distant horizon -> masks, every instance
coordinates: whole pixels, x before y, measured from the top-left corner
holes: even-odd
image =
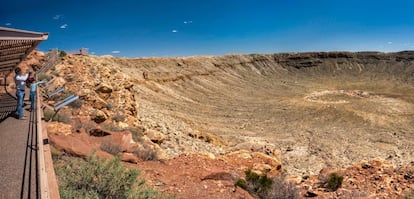
[[[197,57],[218,57],[222,56],[241,55],[262,55],[283,54],[296,54],[317,53],[380,53],[389,54],[406,52],[410,52],[414,53],[414,50],[410,50],[392,51],[388,52],[380,51],[349,51],[343,50],[345,51],[317,51],[287,52],[263,53],[232,53],[217,55],[208,55],[208,54],[180,56],[149,56],[135,57],[119,56],[112,54],[97,55],[95,54],[89,54],[87,55],[95,56],[99,57],[108,56],[119,58],[176,58]],[[58,49],[56,50],[61,50],[67,53],[67,54],[76,55],[80,55],[79,50],[77,51],[67,51],[62,49]],[[36,50],[46,53],[52,50],[54,49],[50,49],[47,51],[43,51],[36,48]]]
[[[116,2],[107,0],[71,1],[54,1],[42,0],[38,3],[28,0],[4,1],[0,10],[0,26],[31,31],[49,33],[49,38],[37,47],[42,51],[56,48],[68,51],[75,51],[82,47],[88,48],[90,54],[123,57],[181,57],[202,55],[215,56],[230,54],[268,54],[288,52],[368,51],[395,52],[406,50],[414,50],[414,15],[411,14],[414,7],[414,1],[404,0],[366,2],[355,0],[344,1],[332,0],[318,0],[314,1],[300,0],[291,1],[273,0],[220,0],[203,1],[181,0],[177,2],[162,0],[143,1],[127,0]]]

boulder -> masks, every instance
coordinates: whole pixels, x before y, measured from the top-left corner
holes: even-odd
[[[94,152],[98,155],[102,157],[108,158],[112,156],[111,155],[107,153],[100,150],[100,144],[99,140],[88,135],[87,134],[79,133],[80,134],[60,135],[53,134],[49,135],[49,137],[50,141],[56,149],[64,151],[69,154],[80,157],[86,157],[90,155]]]
[[[95,109],[90,115],[92,120],[96,122],[97,123],[101,123],[107,120],[108,118],[106,114],[102,111],[101,110],[97,110]]]
[[[139,162],[139,158],[137,158],[134,154],[130,153],[122,153],[121,158],[122,161],[131,163],[135,163],[135,164]]]
[[[113,88],[109,85],[105,83],[101,83],[96,89],[96,92],[101,93],[111,93],[113,90]]]
[[[78,93],[77,91],[78,96],[87,100],[91,100],[92,98],[92,96],[96,95],[96,93],[89,89],[85,88],[84,89],[80,89]]]
[[[67,124],[56,122],[52,122],[47,124],[47,131],[50,136],[50,134],[61,135],[70,135],[72,132],[72,126]]]
[[[151,129],[145,132],[146,135],[151,141],[155,143],[160,144],[165,140],[165,136],[160,132],[155,130],[151,130]]]
[[[92,104],[94,108],[98,109],[102,109],[106,107],[107,107],[107,102],[99,97],[96,97],[93,102]]]

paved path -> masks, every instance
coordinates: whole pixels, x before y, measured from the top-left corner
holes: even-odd
[[[35,114],[32,114],[26,110],[25,111],[26,120],[19,120],[15,118],[14,113],[16,109],[16,99],[4,92],[0,92],[0,199],[31,198],[36,198],[38,192],[36,185],[38,181],[36,173],[37,164],[36,159],[37,138],[35,129],[32,125],[34,120]],[[26,101],[26,108],[30,107],[30,102]],[[32,134],[28,129],[33,129]],[[26,92],[26,99],[28,96],[28,92]]]

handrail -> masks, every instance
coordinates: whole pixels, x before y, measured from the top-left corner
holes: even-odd
[[[48,99],[49,98],[59,93],[64,91],[64,87],[60,87],[62,88],[59,88],[56,90],[48,94],[47,95]]]
[[[36,105],[37,112],[36,112],[38,120],[37,119],[38,141],[39,164],[40,186],[40,194],[42,199],[59,199],[60,197],[56,178],[53,166],[53,161],[51,155],[50,146],[48,145],[48,141],[47,130],[43,128],[42,124],[42,120],[40,119],[42,115],[41,102],[41,98],[39,94],[39,90],[37,90],[36,96],[38,102]]]
[[[36,91],[36,106],[35,111],[38,119],[36,120],[38,141],[39,165],[38,169],[40,181],[40,199],[60,199],[57,181],[53,165],[53,161],[52,159],[51,152],[48,140],[47,130],[43,126],[42,115],[43,117],[42,100],[42,96],[38,93],[42,92],[38,88]],[[57,49],[49,53],[48,60],[43,66],[37,73],[45,72],[56,63],[57,57]],[[36,78],[37,81],[37,75]]]
[[[59,102],[54,105],[54,110],[56,111],[62,108],[62,107],[71,103],[80,98],[78,97],[80,96],[74,95],[72,95],[68,97]]]
[[[48,53],[48,57],[47,61],[43,63],[41,68],[36,72],[39,74],[45,72],[48,70],[57,63],[58,59],[58,50],[55,49],[53,50]]]

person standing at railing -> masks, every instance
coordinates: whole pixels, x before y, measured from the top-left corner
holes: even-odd
[[[21,68],[17,67],[16,66],[15,71],[16,74],[14,79],[15,81],[16,90],[17,104],[17,115],[18,119],[26,119],[22,117],[24,116],[23,108],[25,93],[26,81],[32,72],[29,68],[29,72],[23,75],[22,72]]]
[[[30,101],[31,103],[29,111],[30,111],[30,112],[34,110],[34,102],[36,94],[37,86],[40,84],[46,83],[46,80],[43,80],[38,82],[34,82],[34,78],[32,79],[31,79],[29,83],[30,83]]]

